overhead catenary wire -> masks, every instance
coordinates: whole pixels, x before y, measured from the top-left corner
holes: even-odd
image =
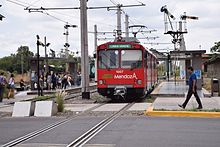
[[[5,0],[12,3],[13,3],[22,7],[26,7],[26,5],[22,4],[21,4],[18,2],[17,2],[10,0]]]
[[[70,24],[72,24],[68,22],[71,22],[69,21],[68,21],[62,19],[58,17],[51,14],[51,13],[55,13],[61,15],[71,17],[71,19],[79,19],[79,16],[72,16],[68,14],[55,11],[54,9],[54,11],[50,11],[50,13],[45,10],[43,11],[38,10],[40,11],[33,11],[35,12],[39,12],[44,14],[59,21],[66,23],[67,22]],[[5,0],[7,1],[15,4],[25,8],[26,9],[27,9],[31,6],[38,7],[35,5],[33,5],[40,1],[42,0],[37,0],[30,4],[31,3],[24,2],[17,0]],[[107,23],[102,22],[95,20],[90,19],[89,21],[105,25],[106,26],[115,27],[115,25],[111,25]]]
[[[7,1],[15,4],[20,6],[24,8],[27,8],[29,4],[28,3],[17,0],[5,0]],[[39,11],[35,11],[35,12],[39,12],[48,16],[62,22],[66,23],[67,21],[61,19],[48,13],[48,12]],[[32,6],[34,5],[32,4],[31,4]]]
[[[34,4],[35,4],[41,1],[42,0],[35,0],[35,1],[28,5],[27,7],[34,6]]]
[[[114,1],[114,0],[110,0],[112,4],[117,5],[119,4]]]

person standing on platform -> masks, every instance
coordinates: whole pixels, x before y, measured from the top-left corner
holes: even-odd
[[[52,89],[55,90],[57,85],[56,86],[56,82],[57,78],[56,80],[56,75],[53,71],[53,74],[51,75]]]
[[[197,88],[196,84],[197,80],[196,75],[193,71],[194,70],[193,67],[188,67],[188,71],[190,75],[189,80],[189,87],[186,99],[182,105],[178,104],[178,106],[184,109],[185,109],[186,106],[190,99],[193,93],[195,97],[198,104],[199,105],[197,109],[202,109],[202,107],[203,109],[202,104],[197,92]]]
[[[51,90],[52,81],[52,77],[50,73],[48,73],[47,78],[47,90]]]
[[[4,78],[4,74],[5,73],[1,72],[0,77],[0,102],[2,102],[3,98],[4,90],[5,86],[7,83],[5,76]]]
[[[8,98],[14,98],[14,94],[15,84],[14,76],[12,73],[8,83],[9,87],[8,85],[9,90],[8,94]]]

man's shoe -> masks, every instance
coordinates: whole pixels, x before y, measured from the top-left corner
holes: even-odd
[[[178,106],[184,109],[186,108],[182,105],[178,104]]]
[[[200,106],[196,109],[202,109],[204,107]]]

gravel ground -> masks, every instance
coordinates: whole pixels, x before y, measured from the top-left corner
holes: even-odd
[[[81,96],[71,99],[65,100],[65,104],[85,104],[100,103],[106,103],[112,100],[110,99],[109,99],[100,95],[97,93],[91,93],[90,95],[90,99],[82,99],[82,98]]]
[[[102,104],[109,103],[120,103],[124,101],[118,102],[112,101],[111,99],[104,97],[100,95],[96,92],[97,93],[91,93],[90,97],[92,98],[90,99],[82,99],[82,97],[81,96],[73,98],[74,99],[69,99],[64,101],[65,104],[89,104],[98,103]],[[88,112],[81,115],[82,116],[86,116],[103,117],[108,116],[116,112],[95,112],[91,111],[93,112]],[[73,117],[79,114],[81,112],[64,111],[66,112],[58,112],[56,115],[56,117]],[[144,112],[140,111],[128,111],[121,115],[124,116],[139,116],[144,114]],[[7,117],[11,117],[12,115],[12,113],[4,112],[0,112],[0,118]],[[147,100],[145,99],[144,99],[140,101],[138,99],[138,102],[143,102]]]
[[[92,98],[90,99],[82,99],[82,97],[81,96],[66,100],[65,101],[64,103],[67,104],[85,104],[102,103],[100,104],[107,103],[121,103],[125,101],[115,102],[117,101],[112,101],[111,99],[104,97],[100,95],[96,92],[97,93],[91,93],[90,97]],[[116,112],[97,112],[91,111],[80,115],[83,116],[87,116],[102,117],[106,117]],[[144,115],[144,112],[142,111],[127,111],[121,116],[140,116]],[[59,117],[69,117],[77,115],[77,114],[81,112],[64,111],[66,112],[56,114]],[[138,99],[137,102],[145,102],[149,100],[146,98],[144,99]]]
[[[82,114],[79,112],[65,111],[67,112],[59,113],[55,116],[60,117],[64,117],[68,118],[69,117],[73,117],[79,115],[81,116],[79,117],[108,117],[113,114],[117,112],[110,111],[112,112],[107,111],[103,112],[92,112],[94,111],[87,112]],[[144,111],[128,111],[124,112],[121,116],[123,117],[130,116],[142,116],[144,115]]]
[[[0,118],[7,117],[11,117],[12,115],[12,113],[6,112],[0,112]]]

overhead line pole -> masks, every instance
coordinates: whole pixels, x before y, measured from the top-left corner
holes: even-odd
[[[97,40],[98,42],[97,35],[97,31],[98,33],[97,29],[97,25],[94,25],[94,52],[96,56],[95,61],[95,71],[98,71],[96,70],[97,68],[97,56],[98,58],[97,53]],[[97,81],[97,72],[95,72],[95,81]]]
[[[47,48],[46,35],[44,38],[44,43],[45,47],[44,45],[45,49],[45,57],[46,61],[45,68],[45,72],[47,75],[48,69],[48,65],[49,67],[48,63],[48,59]]]
[[[90,98],[89,83],[89,71],[88,73],[89,66],[88,49],[88,34],[87,17],[87,0],[80,0],[80,15],[81,33],[81,50],[82,58],[81,62],[82,74],[82,98],[84,99],[88,99]]]
[[[125,35],[127,39],[129,36],[129,17],[126,13],[125,18]]]
[[[116,29],[117,32],[118,40],[121,40],[122,38],[121,34],[122,36],[121,22],[121,5],[118,5],[117,10],[117,31]]]

